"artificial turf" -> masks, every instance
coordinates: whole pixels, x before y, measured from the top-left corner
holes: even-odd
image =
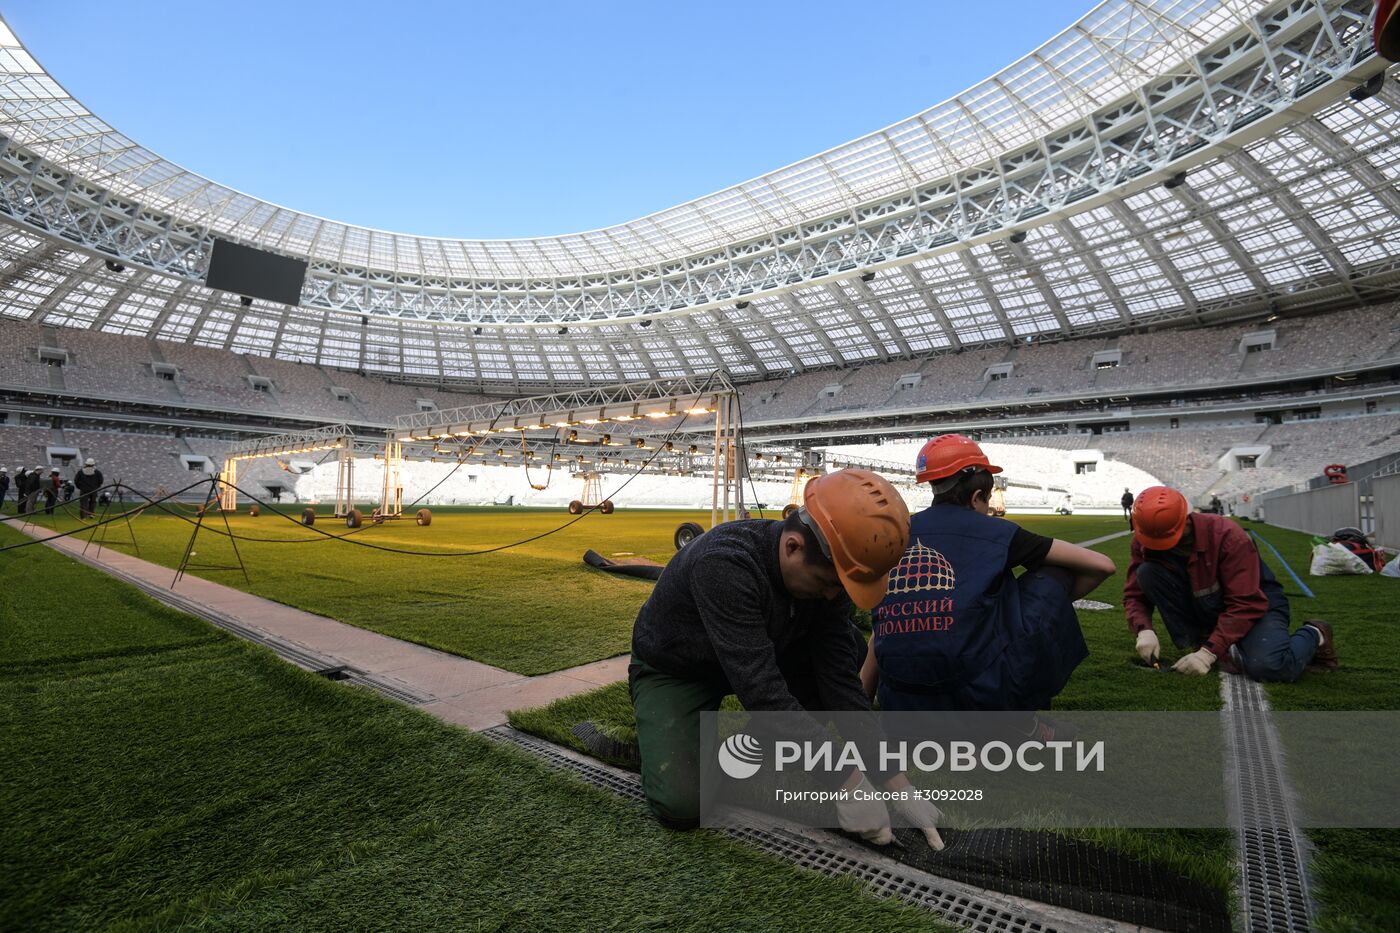
[[[435,553],[480,550],[516,542],[559,527],[574,518],[560,509],[435,507],[432,525],[420,528],[411,520],[366,526],[340,542],[265,511],[256,519],[243,512],[227,516],[232,534],[274,541],[232,541],[224,535],[223,517],[210,514],[195,543],[190,573],[314,613],[526,675],[543,674],[627,652],[635,614],[652,589],[649,582],[604,573],[582,564],[583,551],[591,548],[606,556],[637,556],[665,563],[674,553],[673,535],[678,524],[692,520],[708,526],[709,512],[620,509],[611,515],[591,514],[555,534],[507,550],[473,556],[419,556],[379,548]],[[114,548],[172,568],[178,566],[194,531],[192,509],[180,505],[176,516],[149,509],[132,521],[133,548],[123,523],[106,526],[106,542]],[[1091,516],[1034,516],[1024,522],[1034,530],[1044,527],[1074,540],[1123,529],[1121,520]],[[39,523],[62,531],[80,527],[72,507]],[[341,536],[347,529],[322,509],[315,528]],[[236,569],[236,565],[234,544],[247,569],[248,580]],[[282,510],[295,517],[303,507],[288,505]]]
[[[1340,665],[1336,671],[1325,674],[1307,673],[1295,683],[1265,685],[1270,703],[1276,710],[1400,710],[1400,580],[1380,575],[1309,577],[1311,536],[1270,526],[1245,523],[1275,547],[1316,596],[1306,599],[1266,547],[1261,549],[1288,591],[1294,625],[1315,617],[1332,623]],[[1392,931],[1400,929],[1400,830],[1313,830],[1308,835],[1315,848],[1313,863],[1314,893],[1321,909],[1316,925],[1329,933],[1348,931]]]
[[[528,757],[366,692],[323,680],[202,623],[159,606],[133,590],[44,547],[0,553],[0,878],[0,929],[53,930],[82,928],[379,929],[685,929],[938,928],[924,911],[869,896],[852,884],[801,871],[710,833],[674,834],[661,829],[638,808],[550,770]],[[0,528],[0,546],[19,540],[11,530]]]
[[[480,550],[514,542],[557,528],[573,518],[562,510],[482,508],[435,509],[432,525],[422,528],[410,520],[365,526],[341,542],[266,512],[254,519],[245,512],[228,516],[233,534],[278,541],[229,541],[222,518],[210,515],[195,542],[191,573],[311,612],[530,676],[611,657],[627,650],[635,613],[652,589],[649,582],[607,574],[584,566],[581,555],[590,547],[606,556],[633,555],[664,562],[674,553],[673,533],[682,521],[708,521],[708,513],[620,510],[612,515],[592,514],[556,534],[508,550],[475,556],[419,556],[379,548],[435,553]],[[194,531],[187,508],[177,517],[148,510],[131,524],[141,559],[176,568]],[[134,555],[123,524],[107,527],[110,546]],[[336,535],[347,534],[345,524],[322,513],[315,527]],[[79,525],[72,516],[40,521],[66,531]],[[248,581],[237,569],[204,569],[235,566],[234,543],[247,569]],[[288,513],[299,515],[301,507],[287,506]]]

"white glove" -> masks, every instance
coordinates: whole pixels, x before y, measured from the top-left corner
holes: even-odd
[[[1158,638],[1151,628],[1139,631],[1136,640],[1136,651],[1145,663],[1152,664],[1160,655],[1160,644]]]
[[[872,797],[876,792],[866,776],[862,776],[861,782],[852,789],[844,802],[838,801],[836,805],[839,826],[844,830],[858,834],[867,841],[880,845],[888,845],[893,837],[888,813],[884,803]],[[864,799],[857,799],[857,794]]]
[[[1186,674],[1199,675],[1204,675],[1208,673],[1216,660],[1216,656],[1212,650],[1207,647],[1203,647],[1181,658],[1173,666],[1173,670]]]
[[[928,843],[934,850],[943,850],[944,844],[935,826],[942,815],[938,808],[926,799],[909,797],[905,799],[896,798],[893,802],[895,808],[904,822],[921,829],[924,833]]]

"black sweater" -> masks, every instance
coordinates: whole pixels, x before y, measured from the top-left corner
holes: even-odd
[[[632,651],[639,660],[668,675],[694,680],[724,680],[748,711],[799,711],[803,708],[789,691],[777,659],[800,640],[812,659],[817,690],[825,710],[868,710],[870,705],[859,683],[860,658],[849,620],[851,604],[844,596],[836,601],[796,600],[784,589],[777,555],[783,523],[767,519],[727,522],[701,535],[672,558],[640,611],[634,627]]]

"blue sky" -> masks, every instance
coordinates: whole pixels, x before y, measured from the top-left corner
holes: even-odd
[[[1092,0],[1001,3],[883,0],[861,2],[557,3],[321,2],[317,0],[202,2],[8,0],[0,12],[41,63],[94,112],[137,141],[196,172],[274,202],[351,223],[421,234],[486,238],[558,234],[623,222],[761,174],[911,115],[990,75],[1078,19]]]

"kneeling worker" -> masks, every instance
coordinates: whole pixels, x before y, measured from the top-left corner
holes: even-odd
[[[803,506],[783,520],[742,520],[721,524],[692,541],[671,559],[635,620],[629,680],[637,727],[643,789],[653,814],[670,829],[697,827],[700,813],[700,713],[718,710],[724,697],[734,693],[747,711],[864,711],[870,708],[858,678],[864,643],[849,618],[851,601],[866,609],[884,597],[889,571],[904,554],[909,532],[908,508],[892,484],[870,471],[847,469],[814,478],[805,488]],[[881,845],[891,841],[889,814],[883,803],[853,799],[836,807],[842,827]],[[922,827],[931,845],[943,847],[934,825],[938,812],[925,800],[895,802],[908,824]],[[846,790],[870,788],[867,777],[855,769],[839,777]],[[885,788],[898,791],[909,785],[901,773],[886,780]],[[822,724],[812,719],[812,737],[826,737]]]
[[[1290,608],[1282,589],[1246,531],[1225,515],[1192,513],[1184,495],[1163,485],[1141,491],[1133,507],[1131,562],[1125,579],[1124,600],[1129,629],[1136,634],[1136,649],[1145,662],[1155,663],[1161,647],[1152,625],[1153,608],[1158,610],[1175,646],[1188,653],[1172,666],[1175,671],[1204,676],[1219,661],[1221,669],[1234,674],[1241,665],[1245,674],[1255,680],[1293,682],[1306,670],[1334,670],[1338,665],[1330,624],[1312,619],[1290,634]],[[1229,656],[1232,645],[1239,651],[1240,666]]]
[[[1072,601],[1086,595],[1115,572],[1114,562],[1104,554],[1029,532],[1012,522],[990,516],[988,502],[998,468],[990,463],[978,444],[959,434],[935,437],[923,447],[916,462],[916,479],[931,484],[934,504],[913,517],[909,550],[891,575],[889,593],[873,613],[874,633],[862,675],[867,691],[878,692],[881,710],[1033,711],[1046,709],[1088,652]],[[1019,566],[1027,569],[1019,578],[1012,573]],[[1042,728],[1032,718],[1031,729]]]

